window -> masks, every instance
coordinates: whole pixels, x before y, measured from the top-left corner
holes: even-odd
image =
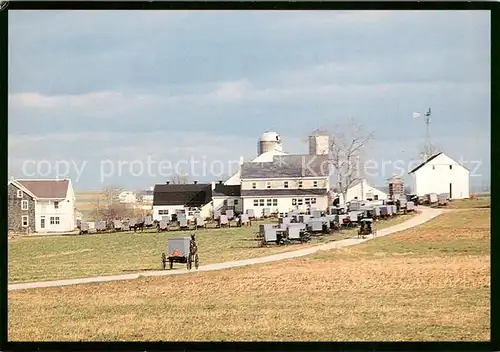
[[[316,204],[316,198],[311,198],[311,204]]]
[[[228,200],[224,200],[223,203],[224,206],[227,206],[228,204]]]
[[[313,187],[316,188],[318,187],[318,181],[313,181]]]
[[[270,189],[271,187],[271,182],[266,182],[266,188]]]
[[[17,190],[17,198],[22,198],[23,196],[23,192],[21,190]]]
[[[298,205],[302,205],[303,204],[303,200],[304,199],[300,198],[298,200]]]
[[[452,165],[449,165],[449,169],[452,170]]]
[[[22,225],[23,227],[27,227],[28,225],[28,216],[22,216]]]
[[[272,199],[267,199],[266,205],[269,206],[273,205],[272,204]]]
[[[432,169],[435,170],[435,166],[433,164]]]
[[[297,199],[292,199],[292,205],[296,205],[297,203]]]
[[[303,182],[302,181],[298,181],[298,188],[302,188],[303,186]]]
[[[259,206],[264,206],[264,199],[260,199],[259,202]]]
[[[21,209],[24,210],[28,210],[28,201],[26,200],[22,200],[21,203]]]
[[[259,204],[258,199],[254,199],[254,206],[258,206]]]
[[[310,198],[305,198],[305,203],[306,205],[310,204]]]
[[[284,188],[288,188],[288,181],[284,181]]]
[[[374,195],[374,200],[378,200],[378,195]]]
[[[278,204],[278,200],[277,199],[273,199],[272,201],[272,205],[275,206],[279,205]]]
[[[57,209],[59,208],[59,203],[60,202],[56,201],[54,203],[54,208]]]
[[[252,183],[252,189],[256,189],[256,183],[254,183],[256,182]]]
[[[59,225],[60,221],[60,218],[58,217],[50,217],[50,224],[52,225],[57,224],[55,225]]]
[[[158,212],[159,215],[168,215],[169,213],[169,211],[168,210],[160,209]]]
[[[238,205],[238,199],[235,199],[234,201],[234,205]]]

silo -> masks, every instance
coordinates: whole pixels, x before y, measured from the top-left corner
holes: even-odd
[[[329,136],[326,134],[316,134],[309,136],[309,154],[312,155],[325,155],[329,154]]]
[[[278,151],[282,151],[282,148],[281,139],[278,133],[274,132],[267,131],[261,135],[258,145],[258,155],[260,155],[267,152]]]

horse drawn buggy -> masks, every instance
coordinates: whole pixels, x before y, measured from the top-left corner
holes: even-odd
[[[199,266],[199,257],[197,251],[197,247],[194,233],[189,237],[180,237],[172,238],[168,239],[168,256],[164,253],[162,253],[162,269],[165,270],[166,268],[166,263],[169,262],[169,268],[173,270],[173,263],[183,263],[187,265],[187,269],[191,270],[193,263],[197,270]]]
[[[372,218],[362,218],[359,223],[360,225],[359,224],[358,238],[363,238],[363,239],[367,236],[371,234],[374,238],[376,234],[374,222]]]

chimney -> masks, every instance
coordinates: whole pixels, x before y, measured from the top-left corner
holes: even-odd
[[[166,181],[166,185],[169,185],[170,183],[170,181]]]
[[[198,181],[194,181],[192,182],[196,185]]]

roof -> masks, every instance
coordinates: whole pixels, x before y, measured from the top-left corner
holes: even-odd
[[[328,189],[324,188],[320,188],[316,189],[261,189],[241,190],[241,197],[251,197],[255,196],[261,197],[284,196],[323,196],[328,194]]]
[[[62,180],[52,179],[43,180],[17,179],[19,180],[14,180],[27,189],[32,193],[38,198],[49,199],[64,199],[66,198],[70,180],[66,179]]]
[[[211,184],[160,184],[155,186],[153,196],[153,206],[164,205],[182,205],[190,207],[200,207],[210,202],[211,201],[212,193]]]
[[[434,159],[438,156],[442,154],[442,152],[441,152],[434,155],[425,161],[409,172],[409,174],[413,173],[428,163]]]
[[[244,163],[241,167],[241,179],[279,178],[321,177],[329,177],[329,164],[327,155],[281,155],[279,156],[274,156],[272,162],[254,162]]]
[[[428,159],[409,172],[409,174],[416,172],[417,170],[421,168],[428,163],[433,160],[437,157],[443,154],[443,152],[439,152]],[[457,164],[458,164],[464,168],[468,170],[466,167],[457,162]],[[449,158],[453,160],[452,158],[448,157]]]
[[[231,185],[217,184],[216,183],[215,188],[212,192],[213,197],[215,197],[220,196],[218,197],[231,196],[237,197],[241,196],[241,186],[239,185]]]

